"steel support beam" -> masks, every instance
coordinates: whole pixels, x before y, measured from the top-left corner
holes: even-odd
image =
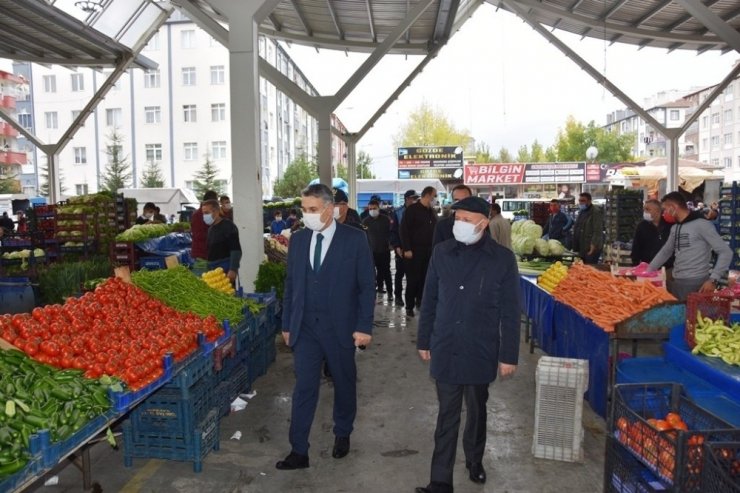
[[[347,145],[348,171],[348,184],[350,193],[349,196],[349,202],[350,206],[356,209],[358,205],[357,198],[358,193],[357,186],[356,143],[358,139],[354,135],[350,135],[345,141]]]
[[[668,158],[668,166],[666,178],[666,191],[667,193],[678,190],[680,184],[679,177],[679,170],[678,168],[679,158],[678,139],[679,135],[675,135],[667,138]]]
[[[235,223],[239,230],[243,254],[239,272],[240,283],[249,291],[253,290],[258,268],[263,258],[263,243],[260,233],[263,229],[262,214],[261,153],[259,125],[260,105],[259,91],[258,46],[259,27],[258,14],[266,16],[274,9],[275,0],[244,2],[234,2],[230,0],[210,0],[228,19],[230,28],[229,33],[230,86],[231,152]]]
[[[336,30],[337,34],[340,39],[344,39],[345,36],[340,24],[338,16],[335,8],[331,0],[326,0],[328,9]]]
[[[686,120],[681,128],[681,134],[688,130],[688,129],[701,115],[722,93],[725,89],[740,73],[740,64],[736,64],[730,72],[711,92],[708,96],[699,106],[690,117]]]
[[[200,27],[215,39],[224,46],[228,46],[229,31],[214,19],[208,15],[199,7],[193,4],[191,0],[173,0],[172,4],[181,10]]]
[[[43,151],[47,157],[47,171],[48,179],[49,203],[55,204],[61,199],[61,184],[58,178],[59,172],[59,158],[58,154],[55,154],[52,149],[46,149]]]
[[[310,95],[299,86],[261,56],[258,61],[259,73],[279,90],[295,101],[315,117],[318,115],[319,110],[316,105],[316,101],[315,97]]]
[[[716,14],[708,7],[702,3],[695,0],[675,0],[675,2],[684,7],[687,11],[690,14],[725,42],[736,51],[740,53],[740,33],[724,21],[720,16]]]
[[[374,23],[374,18],[371,4],[370,0],[365,0],[366,8],[368,15],[368,23],[370,31],[371,36],[371,40],[374,44],[377,40]]]
[[[36,147],[41,148],[47,146],[42,141],[15,120],[4,108],[0,107],[0,118],[4,120],[15,129],[20,133],[28,140],[33,143]]]

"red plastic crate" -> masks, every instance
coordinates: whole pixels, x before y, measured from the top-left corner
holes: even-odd
[[[685,339],[690,349],[694,348],[696,344],[695,337],[695,331],[697,316],[698,312],[703,317],[707,317],[713,320],[723,319],[726,323],[729,323],[731,308],[733,299],[727,296],[715,294],[692,293],[687,296]]]

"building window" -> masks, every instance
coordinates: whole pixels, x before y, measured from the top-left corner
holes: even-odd
[[[49,93],[56,93],[56,75],[44,75],[43,78],[44,92]]]
[[[194,86],[196,83],[196,71],[195,67],[183,67],[182,70],[182,82],[184,86]]]
[[[712,123],[715,124],[715,123],[718,124],[720,123],[720,116],[719,112],[717,112],[712,114]]]
[[[186,180],[185,183],[185,188],[192,190],[196,189],[195,188],[195,181],[191,180]]]
[[[88,184],[77,184],[75,185],[76,195],[80,196],[89,194],[88,193]]]
[[[71,114],[72,116],[72,121],[74,122],[81,113],[81,110],[72,110]],[[81,128],[85,126],[85,120],[83,120],[81,124]]]
[[[702,140],[702,149],[706,150],[708,147],[708,140],[709,139],[705,138],[703,139]]]
[[[712,136],[711,139],[711,147],[714,148],[718,148],[720,145],[720,137],[718,136]]]
[[[196,47],[195,38],[195,34],[196,36],[195,30],[182,30],[181,33],[181,48],[186,49],[192,49]]]
[[[111,108],[106,110],[106,125],[110,127],[117,127],[121,125],[122,121],[122,108]]]
[[[729,110],[725,110],[724,115],[724,121],[727,122],[732,122],[733,120],[733,113],[732,109],[727,109]]]
[[[162,160],[162,144],[146,144],[145,147],[146,162],[158,162]]]
[[[223,85],[225,81],[225,72],[224,65],[219,65],[215,66],[211,66],[210,71],[211,85]]]
[[[226,121],[225,108],[225,103],[211,104],[211,114],[212,122]]]
[[[17,116],[19,124],[25,128],[28,129],[32,129],[33,123],[33,119],[32,114],[28,113],[19,113]]]
[[[706,115],[702,117],[702,127],[707,127],[709,123],[709,117]]]
[[[732,141],[733,141],[732,137],[732,133],[727,133],[725,134],[724,135],[724,144],[727,145],[732,145]]]
[[[159,33],[157,30],[152,36],[144,49],[147,51],[158,51],[160,48],[160,38]]]
[[[84,147],[75,147],[73,148],[74,154],[74,163],[77,164],[85,164],[87,163],[86,154],[86,148]]]
[[[719,165],[719,158],[713,158],[712,161],[712,166],[718,167]]]
[[[197,159],[198,150],[197,149],[197,143],[192,142],[188,143],[184,143],[184,152],[185,156],[184,159],[189,161]]]
[[[84,91],[84,76],[80,72],[75,74],[71,74],[71,81],[72,91],[75,92]]]
[[[183,105],[183,112],[184,122],[189,123],[193,123],[197,121],[196,105]]]
[[[145,122],[148,124],[159,124],[161,121],[161,111],[159,106],[149,106],[144,108],[145,114]]]
[[[144,76],[144,88],[160,88],[160,73],[159,69],[151,69],[145,71]]]
[[[211,154],[214,159],[226,159],[226,141],[213,141],[211,147]]]
[[[679,110],[670,110],[669,116],[671,121],[678,121],[680,117],[680,113]]]
[[[58,127],[58,116],[57,112],[45,112],[45,116],[46,128],[49,129],[57,129]]]
[[[724,167],[727,168],[731,168],[732,166],[732,159],[729,157],[725,157],[723,161],[724,161]]]

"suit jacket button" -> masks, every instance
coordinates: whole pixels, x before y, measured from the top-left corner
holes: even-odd
[[[460,290],[464,290],[464,286],[462,285],[460,286],[459,287]]]

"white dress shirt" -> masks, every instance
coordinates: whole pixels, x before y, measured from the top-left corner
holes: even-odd
[[[337,228],[335,220],[332,220],[329,226],[322,231],[313,231],[313,232],[310,244],[309,260],[313,269],[314,256],[317,240],[317,236],[320,232],[323,236],[321,248],[321,265],[323,265],[325,257]]]

